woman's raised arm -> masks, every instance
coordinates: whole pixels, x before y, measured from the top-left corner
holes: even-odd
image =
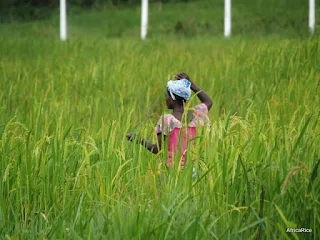
[[[213,103],[212,99],[207,95],[205,91],[204,91],[194,83],[186,73],[182,72],[183,73],[179,73],[174,77],[177,79],[186,79],[190,81],[191,83],[191,90],[195,92],[197,95],[200,101],[206,105],[209,111],[213,104]]]

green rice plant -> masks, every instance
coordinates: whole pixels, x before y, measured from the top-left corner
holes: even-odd
[[[234,38],[228,41],[203,37],[190,39],[178,39],[168,42],[154,39],[144,43],[131,39],[74,39],[64,43],[44,38],[35,41],[30,38],[10,39],[1,38],[0,85],[4,90],[0,95],[0,236],[7,239],[21,238],[40,239],[97,239],[101,238],[120,239],[280,239],[303,238],[316,239],[319,234],[319,148],[320,142],[319,105],[319,39],[291,40],[263,40]],[[172,168],[165,168],[166,154],[165,147],[158,155],[153,155],[140,146],[126,141],[125,133],[133,131],[155,142],[154,124],[165,112],[165,82],[179,71],[186,71],[215,101],[210,113],[211,128],[199,129],[193,145],[187,153],[187,166],[182,170],[177,161]],[[287,227],[311,228],[313,233],[286,233]],[[198,103],[195,96],[190,103],[190,108]]]

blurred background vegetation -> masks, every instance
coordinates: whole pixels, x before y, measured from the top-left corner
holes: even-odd
[[[232,2],[232,36],[277,37],[309,37],[308,24],[308,0],[297,0],[293,1],[287,0],[239,0]],[[163,36],[184,37],[207,36],[223,36],[224,8],[224,0],[149,0],[149,15],[148,38],[157,38]],[[67,0],[68,22],[68,38],[100,37],[128,37],[139,38],[140,28],[141,0]],[[59,0],[1,0],[0,5],[0,29],[2,36],[9,37],[35,36],[50,37],[56,37],[59,30]],[[320,13],[320,6],[316,4],[316,20]],[[315,34],[318,35],[320,26],[317,20]]]
[[[19,20],[37,20],[47,18],[51,14],[56,11],[59,6],[60,1],[54,0],[2,0],[0,3],[0,12],[2,17],[2,21]],[[68,0],[67,2],[69,7],[76,8],[96,8],[98,9],[105,6],[131,6],[136,5],[141,3],[141,0]],[[155,2],[160,4],[164,3],[173,2],[190,2],[193,0],[149,0],[150,4]]]

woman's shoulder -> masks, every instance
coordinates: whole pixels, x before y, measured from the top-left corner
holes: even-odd
[[[202,103],[200,104],[199,104],[195,106],[194,107],[195,111],[208,112],[208,108],[206,104]]]
[[[157,133],[162,132],[166,135],[170,133],[173,129],[177,128],[181,128],[181,124],[179,120],[178,120],[171,114],[165,114],[161,116],[157,124],[156,131]]]
[[[193,118],[189,125],[190,127],[205,126],[210,126],[210,121],[208,115],[208,110],[207,106],[203,103],[194,106]]]
[[[182,127],[179,125],[181,125],[180,121],[177,119],[171,114],[165,114],[161,116],[158,122],[158,124],[168,125],[169,126],[172,128],[177,127]]]
[[[159,120],[161,120],[165,122],[169,122],[174,120],[175,119],[173,115],[171,114],[165,114],[161,116]]]

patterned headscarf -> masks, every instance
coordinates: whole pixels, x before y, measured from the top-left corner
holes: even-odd
[[[189,80],[185,79],[182,79],[178,80],[169,80],[167,83],[167,88],[169,92],[172,99],[175,100],[176,100],[174,94],[181,97],[187,101],[190,98],[191,94],[191,88],[190,90],[191,83]]]

